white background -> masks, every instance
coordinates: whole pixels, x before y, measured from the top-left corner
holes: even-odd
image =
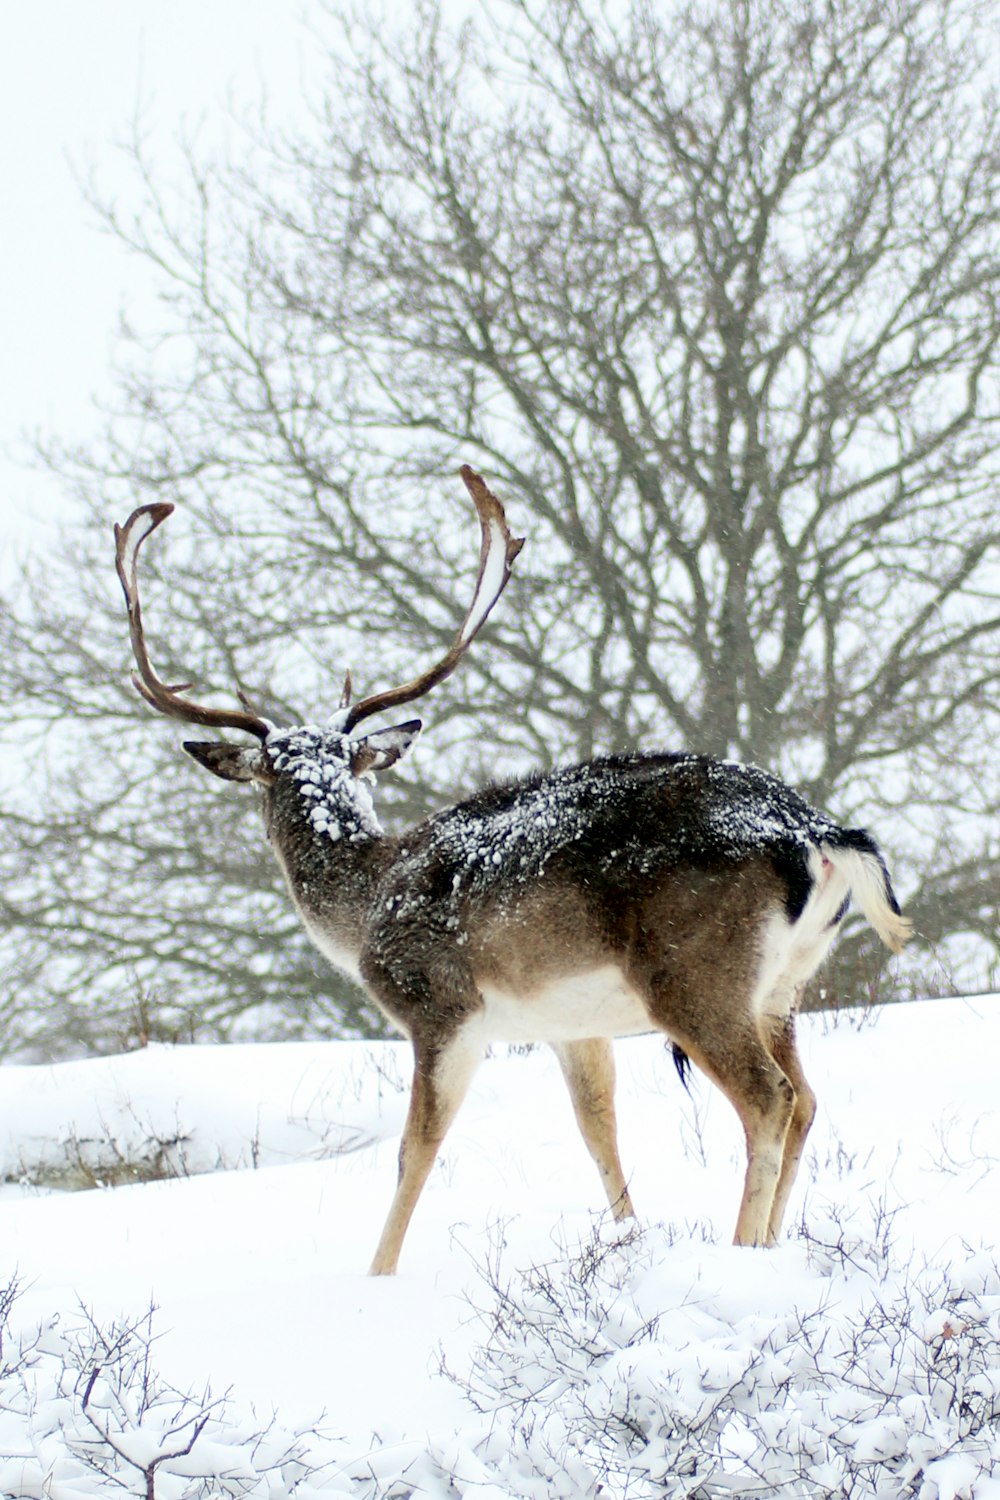
[[[321,53],[312,27],[322,16],[302,0],[33,0],[28,4],[0,0],[0,476],[0,574],[46,535],[65,504],[58,481],[27,466],[34,434],[85,443],[99,431],[102,421],[94,402],[109,394],[111,361],[121,312],[141,315],[153,297],[150,273],[103,230],[85,199],[81,182],[94,172],[104,191],[124,198],[135,191],[120,148],[138,115],[145,130],[166,145],[183,131],[216,137],[229,129],[229,119],[266,95],[269,121],[294,125]]]

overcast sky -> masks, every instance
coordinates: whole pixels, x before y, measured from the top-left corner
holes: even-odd
[[[38,431],[84,442],[100,425],[92,402],[109,388],[109,369],[120,310],[149,304],[149,274],[98,228],[78,181],[93,165],[105,187],[114,190],[119,173],[115,143],[126,136],[138,109],[147,128],[169,140],[182,126],[201,123],[211,132],[225,128],[231,106],[269,95],[268,115],[277,123],[294,122],[315,63],[316,46],[304,21],[313,0],[25,0],[0,0],[0,174],[3,226],[0,235],[0,569],[38,540],[60,507],[60,488],[50,477],[28,472],[16,462],[26,449],[21,435]],[[128,177],[121,168],[121,188],[127,192]]]

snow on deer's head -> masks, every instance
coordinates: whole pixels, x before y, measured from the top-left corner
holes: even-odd
[[[222,742],[185,742],[183,748],[201,765],[224,780],[255,784],[264,792],[264,815],[269,837],[277,830],[276,806],[284,809],[284,821],[304,819],[315,833],[335,841],[369,836],[379,832],[367,783],[374,781],[375,773],[389,768],[405,755],[421,731],[419,719],[363,736],[351,736],[336,728],[306,725],[271,731],[261,747],[245,747]]]

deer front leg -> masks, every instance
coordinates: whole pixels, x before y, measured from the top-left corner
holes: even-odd
[[[571,1096],[578,1125],[584,1140],[598,1168],[615,1221],[634,1217],[634,1210],[619,1158],[614,1098],[615,1086],[615,1067],[612,1043],[603,1037],[551,1044],[559,1060]]]
[[[466,1031],[458,1033],[442,1046],[414,1041],[414,1071],[408,1115],[401,1141],[397,1189],[369,1273],[373,1275],[390,1275],[395,1273],[404,1237],[415,1207],[446,1133],[466,1093],[472,1077],[483,1055],[483,1050]]]

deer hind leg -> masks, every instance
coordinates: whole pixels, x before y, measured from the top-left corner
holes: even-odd
[[[773,1244],[772,1210],[783,1167],[785,1142],[794,1108],[794,1089],[789,1079],[775,1061],[748,1016],[746,1025],[735,1032],[731,1026],[723,1037],[678,1038],[693,1061],[707,1073],[734,1105],[744,1129],[747,1153],[747,1169],[734,1238],[735,1245],[766,1246]]]
[[[795,1104],[794,1088],[750,1022],[739,1034],[712,1041],[707,1049],[693,1047],[690,1055],[714,1080],[733,1104],[744,1128],[747,1154],[747,1169],[734,1237],[735,1245],[764,1246],[773,1245],[772,1211],[784,1164],[785,1143]]]
[[[741,1120],[746,1138],[747,1170],[734,1238],[737,1245],[772,1245],[771,1212],[782,1171],[786,1136],[795,1106],[794,1087],[761,1036],[750,991],[744,1003],[723,1001],[696,988],[682,975],[672,970],[668,978],[652,975],[649,986],[651,1016],[730,1100]],[[748,988],[745,977],[735,967],[727,976],[736,994]]]
[[[808,1133],[816,1113],[816,1098],[804,1075],[796,1046],[795,1017],[791,1012],[785,1016],[765,1016],[762,1021],[766,1043],[776,1063],[788,1079],[794,1091],[794,1104],[786,1136],[782,1164],[769,1219],[768,1232],[771,1240],[776,1239],[780,1232],[789,1197],[794,1183]]]
[[[572,1101],[578,1125],[584,1140],[598,1168],[615,1221],[635,1216],[618,1153],[614,1098],[615,1086],[615,1067],[612,1043],[604,1037],[552,1044],[561,1066]]]
[[[460,1031],[443,1045],[426,1046],[414,1041],[415,1064],[408,1115],[400,1146],[397,1188],[370,1269],[370,1275],[390,1275],[395,1273],[404,1237],[417,1202],[431,1170],[444,1137],[457,1112],[483,1054],[483,1048]]]

